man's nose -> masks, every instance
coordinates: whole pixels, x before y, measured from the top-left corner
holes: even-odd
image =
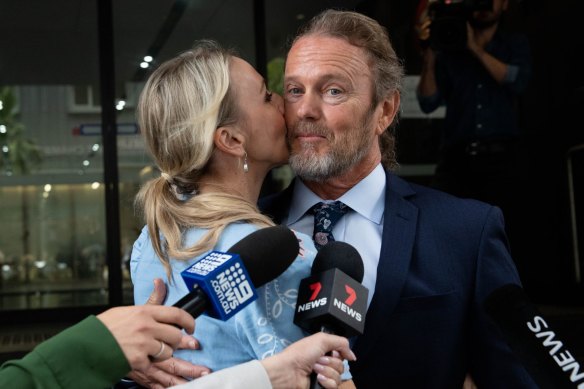
[[[320,99],[318,95],[314,93],[304,93],[298,101],[293,104],[295,107],[298,118],[305,119],[318,119],[320,115]]]

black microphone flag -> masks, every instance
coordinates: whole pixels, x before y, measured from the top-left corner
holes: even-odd
[[[584,371],[580,371],[582,367],[557,333],[544,318],[536,306],[530,302],[526,294],[520,286],[513,284],[509,284],[499,288],[490,294],[485,301],[485,308],[487,312],[497,325],[513,352],[519,359],[539,387],[543,389],[551,388],[555,389],[570,388],[584,389]]]
[[[354,247],[344,242],[336,241],[327,244],[319,251],[313,263],[311,276],[302,280],[299,287],[294,323],[311,333],[323,331],[347,337],[363,333],[367,308],[368,290],[360,282],[363,277],[363,264],[360,256]]]
[[[348,337],[363,333],[365,321],[365,314],[367,307],[367,300],[368,292],[365,287],[338,269],[331,269],[304,279],[300,283],[296,310],[294,322],[302,328],[312,333],[320,331],[324,328],[328,332]]]

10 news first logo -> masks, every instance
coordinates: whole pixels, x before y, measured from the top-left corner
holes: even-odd
[[[239,255],[216,251],[212,251],[189,267],[180,273],[190,292],[196,286],[201,288],[209,298],[210,307],[207,311],[210,316],[225,321],[258,298],[248,273]]]
[[[363,333],[367,307],[368,289],[338,269],[332,269],[304,279],[300,282],[294,323],[311,333],[320,331],[323,325],[333,330],[335,334],[349,337]]]

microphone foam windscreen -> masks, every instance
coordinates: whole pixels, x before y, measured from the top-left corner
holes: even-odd
[[[227,252],[239,254],[249,274],[253,284],[256,288],[260,287],[276,278],[288,268],[299,254],[299,244],[296,235],[288,228],[284,226],[273,226],[257,230],[242,239],[231,247]]]
[[[315,274],[335,268],[340,270],[353,279],[360,283],[362,282],[364,274],[364,267],[362,259],[357,250],[351,245],[345,242],[337,241],[331,241],[321,248],[317,254],[313,263],[311,273]]]

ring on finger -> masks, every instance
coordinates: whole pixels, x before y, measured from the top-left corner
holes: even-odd
[[[165,343],[161,341],[160,342],[161,346],[159,351],[154,355],[153,354],[152,358],[155,359],[161,356],[163,353],[165,349]]]

